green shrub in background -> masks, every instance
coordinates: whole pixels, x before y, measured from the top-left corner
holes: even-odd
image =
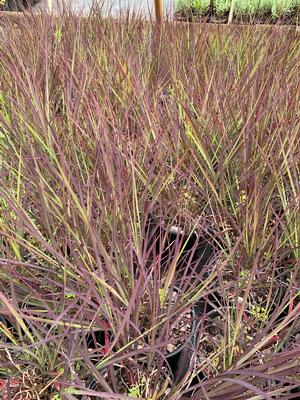
[[[213,2],[214,8],[216,12],[217,15],[221,15],[229,12],[231,5],[231,0],[214,0]]]
[[[289,14],[297,9],[300,5],[300,0],[235,0],[234,9],[234,14],[239,16],[243,15],[252,16],[256,14],[266,15],[270,15],[274,18]],[[198,11],[202,15],[206,14],[210,7],[211,3],[213,4],[213,8],[217,16],[218,15],[223,15],[229,13],[232,4],[232,0],[177,0],[177,10],[183,10],[192,8]]]
[[[277,0],[273,1],[269,0],[269,2],[271,5],[271,12],[272,16],[276,17],[281,15],[283,14],[287,14],[293,11],[294,9],[299,8],[300,4],[300,0]]]
[[[196,10],[201,14],[203,15],[207,13],[209,9],[211,4],[211,0],[177,0],[177,9],[180,10],[191,9],[191,8]]]
[[[240,0],[235,2],[235,13],[239,15],[251,15],[251,16],[257,13],[266,14],[270,13],[272,5],[275,2],[272,0]]]

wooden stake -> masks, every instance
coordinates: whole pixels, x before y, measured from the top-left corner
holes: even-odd
[[[155,14],[156,20],[158,27],[162,28],[163,24],[163,0],[154,0],[155,8]]]

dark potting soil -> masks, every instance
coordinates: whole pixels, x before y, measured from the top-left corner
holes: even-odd
[[[176,322],[172,328],[170,337],[171,337],[169,344],[167,346],[166,351],[167,349],[167,354],[171,354],[172,353],[180,347],[181,347],[184,342],[186,337],[190,335],[192,333],[192,329],[193,319],[192,312],[193,311],[189,310],[181,316],[180,315]]]

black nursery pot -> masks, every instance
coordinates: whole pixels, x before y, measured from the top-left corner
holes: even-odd
[[[161,264],[162,272],[168,265],[175,253],[176,246],[180,245],[185,246],[178,263],[176,280],[184,279],[184,274],[195,274],[195,278],[191,277],[191,284],[197,280],[197,274],[200,274],[205,266],[212,260],[215,255],[215,247],[205,238],[199,238],[196,232],[189,236],[177,227],[172,227],[168,234],[167,243],[161,253],[160,244],[160,229],[155,229],[151,231],[150,242],[154,243],[153,248],[156,254],[161,254]],[[213,302],[214,299],[210,298],[208,302],[204,299],[196,303],[192,308],[193,319],[191,332],[188,341],[180,345],[172,352],[165,355],[166,363],[173,375],[173,382],[177,383],[184,377],[190,367],[191,360],[194,353],[197,341],[200,321],[204,314],[211,312],[214,308],[208,304]],[[97,384],[93,379],[88,383],[88,387],[96,390]],[[97,339],[103,344],[103,335]],[[141,360],[141,363],[145,362],[146,358]],[[192,250],[193,256],[189,258]],[[191,271],[186,269],[191,267]],[[205,274],[202,276],[205,278]]]
[[[150,222],[150,226],[147,247],[152,247],[153,251],[153,259],[159,254],[161,255],[161,268],[163,273],[168,266],[178,250],[183,250],[177,262],[176,277],[176,281],[184,280],[186,276],[192,285],[199,279],[199,275],[202,274],[204,279],[208,276],[208,272],[204,270],[205,266],[209,264],[216,256],[215,248],[207,237],[200,236],[195,232],[191,233],[183,231],[180,227],[172,226],[168,232],[165,246],[161,250],[161,239],[164,233],[162,227]],[[188,370],[195,347],[198,335],[199,321],[204,314],[213,312],[214,309],[213,304],[215,300],[210,294],[208,298],[204,298],[197,302],[192,308],[194,320],[188,343],[183,344],[171,353],[166,356],[167,363],[174,376],[174,381],[177,382],[181,380]],[[149,265],[151,265],[152,257],[150,257]]]
[[[189,339],[188,344],[180,347],[175,351],[166,357],[169,367],[173,374],[174,378],[174,383],[176,384],[184,378],[189,369],[191,364],[192,358],[196,351],[198,346],[198,342],[200,331],[200,327],[205,317],[205,322],[207,317],[213,319],[219,316],[220,314],[218,310],[214,309],[208,312],[203,310],[203,302],[198,302],[193,306],[193,310],[192,310],[194,318],[192,329]],[[206,378],[204,372],[199,372],[193,379],[190,385],[190,387],[197,385]],[[181,399],[193,398],[195,390],[193,389],[187,391]]]
[[[164,249],[162,260],[166,262],[171,259],[175,249],[179,242],[184,248],[177,264],[177,280],[189,278],[192,286],[198,280],[201,273],[204,279],[208,277],[209,271],[204,270],[205,266],[209,264],[214,259],[216,259],[216,253],[215,248],[206,237],[199,237],[197,233],[188,234],[184,232],[177,227],[172,227],[169,232],[166,249]],[[209,295],[201,299],[193,305],[192,309],[193,319],[192,329],[188,343],[184,344],[166,357],[169,366],[174,376],[175,383],[181,380],[187,372],[198,341],[199,329],[202,320],[207,314],[212,318],[218,315],[215,304],[220,302],[219,295]]]
[[[171,353],[166,356],[166,360],[170,369],[173,374],[174,378],[174,382],[177,383],[183,378],[189,369],[192,358],[195,352],[198,340],[199,334],[199,327],[202,321],[205,316],[203,310],[203,304],[197,302],[192,308],[193,319],[192,328],[191,332],[189,336],[188,342],[181,345],[175,351]],[[217,311],[213,310],[208,313],[213,317],[218,315]]]
[[[208,273],[202,269],[216,256],[216,251],[209,238],[204,235],[200,235],[196,232],[191,233],[189,232],[185,232],[176,226],[172,226],[167,235],[166,243],[163,249],[160,249],[161,243],[161,239],[158,233],[156,238],[152,239],[156,241],[156,246],[155,248],[156,254],[161,254],[161,266],[162,274],[168,267],[175,254],[178,254],[178,250],[181,251],[180,256],[177,262],[177,275],[176,279],[184,278],[185,276],[190,278],[192,284],[202,273],[204,278]]]
[[[202,307],[196,303],[192,308],[193,320],[192,325],[192,329],[187,342],[180,345],[172,352],[165,355],[166,363],[165,361],[165,366],[169,368],[173,375],[173,383],[175,384],[182,380],[185,375],[189,370],[193,354],[194,354],[199,332],[199,325],[203,316]],[[98,385],[94,378],[90,378],[86,383],[87,388],[92,389],[98,391]],[[97,338],[98,345],[104,345],[104,337],[98,331]],[[147,361],[147,357],[140,359],[141,364],[148,362]],[[185,397],[190,397],[192,392],[186,394]],[[83,396],[81,400],[86,400]],[[115,366],[116,370],[119,368]],[[91,336],[88,337],[91,339]]]
[[[192,326],[192,331],[189,338],[188,342],[183,344],[166,356],[166,361],[169,368],[173,375],[175,383],[179,382],[184,376],[187,372],[190,366],[191,360],[194,350],[196,332],[198,324],[194,322]]]

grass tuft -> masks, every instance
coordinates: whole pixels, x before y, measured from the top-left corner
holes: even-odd
[[[105,19],[95,10],[85,19],[66,13],[57,18],[46,15],[26,15],[18,21],[18,28],[7,20],[0,46],[0,379],[4,399],[11,395],[34,399],[133,398],[154,400],[195,398],[228,399],[292,398],[299,389],[299,242],[300,144],[299,37],[292,32],[275,28],[186,26],[166,23],[158,38],[153,25],[136,17],[121,20]],[[173,331],[179,322],[185,325],[179,340],[185,350],[181,352],[181,369],[168,364],[168,346],[177,342]]]

